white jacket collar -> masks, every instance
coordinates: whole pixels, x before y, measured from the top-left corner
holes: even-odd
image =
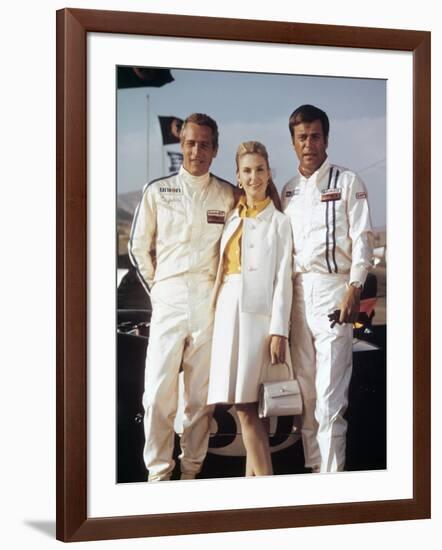
[[[275,209],[273,202],[270,202],[261,212],[257,214],[256,218],[252,218],[252,219],[259,220],[263,220],[268,221],[274,213]],[[236,208],[231,212],[230,217],[231,220],[235,219],[240,217],[238,207],[234,207]]]
[[[191,187],[202,187],[206,186],[209,182],[210,178],[210,173],[208,172],[201,176],[194,176],[189,173],[182,165],[179,171],[179,175],[183,181]]]
[[[298,167],[298,173],[301,179],[314,182],[316,183],[320,181],[330,168],[330,163],[327,156],[322,165],[309,177],[303,176]]]

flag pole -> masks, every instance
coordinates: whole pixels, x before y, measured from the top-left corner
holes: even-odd
[[[149,94],[146,94],[146,116],[147,120],[146,131],[146,183],[150,182],[150,129],[149,125],[150,121],[150,98]]]

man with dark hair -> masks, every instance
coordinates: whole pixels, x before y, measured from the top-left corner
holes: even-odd
[[[210,174],[209,169],[218,148],[218,130],[216,122],[207,115],[196,113],[189,116],[183,123],[180,134],[183,163],[178,173],[151,182],[145,186],[142,198],[134,217],[129,245],[129,254],[150,297],[152,305],[149,343],[146,356],[145,391],[143,396],[145,441],[144,456],[149,481],[169,480],[176,462],[172,459],[174,443],[174,423],[178,402],[178,375],[182,366],[184,383],[184,414],[183,431],[180,442],[181,479],[194,479],[200,470],[207,451],[210,425],[213,407],[206,407],[213,319],[210,301],[218,264],[219,243],[227,213],[234,207],[233,185]]]
[[[290,135],[293,136],[295,126],[302,123],[311,123],[317,121],[321,123],[323,134],[326,144],[328,143],[329,129],[330,126],[328,116],[323,110],[311,105],[302,105],[295,110],[291,115],[289,119],[289,127]]]
[[[291,352],[296,375],[300,385],[304,403],[302,435],[306,467],[313,471],[328,472],[344,470],[347,423],[344,416],[348,403],[348,391],[352,369],[352,324],[358,315],[361,290],[371,264],[372,252],[372,232],[366,188],[360,178],[348,169],[330,163],[327,158],[329,119],[325,112],[313,105],[302,105],[291,114],[288,127],[299,163],[298,172],[284,187],[282,193],[283,208],[291,221],[294,240],[294,280],[291,333]]]

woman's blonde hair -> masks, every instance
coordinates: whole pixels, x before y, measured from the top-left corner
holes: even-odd
[[[266,161],[267,167],[270,170],[268,154],[266,147],[261,143],[257,141],[247,141],[242,143],[237,147],[236,158],[235,156],[237,173],[239,172],[239,162],[240,158],[247,154],[256,154],[262,157]],[[270,197],[275,207],[280,211],[282,211],[281,201],[277,190],[271,176],[270,176],[266,191],[266,195]],[[244,194],[244,190],[240,191]]]

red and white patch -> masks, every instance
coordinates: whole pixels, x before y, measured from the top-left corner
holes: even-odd
[[[226,214],[224,211],[216,210],[208,210],[207,213],[207,223],[212,224],[224,224],[225,222]]]
[[[356,195],[356,199],[365,199],[367,198],[367,194],[364,190],[363,192],[357,192]]]
[[[321,193],[321,202],[336,201],[341,199],[341,191],[339,190],[333,189],[329,189],[324,191]]]

